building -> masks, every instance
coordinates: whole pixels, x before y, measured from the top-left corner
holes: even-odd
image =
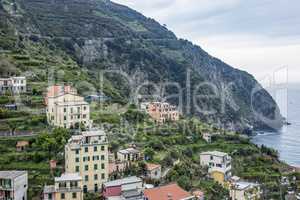
[[[99,102],[97,103],[109,101],[111,99],[105,95],[101,93],[98,94],[90,95],[85,97],[85,101],[90,102],[88,103],[95,102]]]
[[[195,200],[195,197],[188,192],[179,187],[177,184],[172,184],[164,186],[163,186],[151,189],[147,189],[144,191],[144,195],[146,200]]]
[[[46,110],[48,123],[54,126],[62,127],[67,128],[77,128],[81,125],[87,127],[91,127],[92,123],[90,119],[90,108],[88,103],[84,99],[84,98],[78,95],[76,90],[70,86],[59,86],[56,85],[49,87],[45,98],[45,103],[47,106]]]
[[[206,166],[208,167],[208,171],[213,179],[218,182],[222,184],[224,184],[231,176],[231,157],[226,153],[221,152],[217,151],[211,151],[209,152],[202,152],[200,155],[200,162],[201,166]]]
[[[129,163],[139,161],[143,158],[142,157],[140,151],[134,148],[126,148],[128,149],[119,150],[117,153],[117,160],[120,162],[124,162]]]
[[[103,195],[105,199],[106,200],[144,200],[143,196],[143,192],[144,188],[143,182],[140,178],[133,176],[134,177],[129,177],[122,179],[120,179],[104,183],[103,186]]]
[[[161,165],[149,163],[147,163],[146,166],[146,176],[147,178],[156,180],[161,178],[162,175],[161,170]]]
[[[261,191],[260,186],[259,184],[243,181],[241,181],[239,177],[232,177],[229,182],[229,184],[230,198],[233,200],[257,200],[261,199]]]
[[[25,171],[0,171],[0,200],[27,200],[28,180],[28,173]]]
[[[16,151],[21,152],[26,150],[26,149],[29,145],[29,141],[18,141],[16,145]]]
[[[104,182],[108,180],[109,169],[108,160],[108,142],[107,137],[104,131],[100,130],[83,131],[81,135],[76,135],[71,137],[65,147],[65,167],[67,173],[78,173],[83,179],[83,191],[98,192]]]
[[[15,94],[18,93],[25,93],[27,90],[27,84],[26,77],[12,77],[8,78],[0,78],[0,94],[5,94],[7,92],[11,92]]]
[[[155,122],[160,123],[164,123],[168,121],[178,121],[179,119],[179,112],[176,108],[176,106],[174,106],[166,102],[151,102],[147,103],[142,103],[140,108],[149,114],[151,118],[153,118]]]
[[[64,174],[60,177],[55,178],[55,185],[49,186],[45,186],[43,192],[43,200],[64,200],[62,199],[69,200],[83,200],[83,192],[82,179],[77,173],[74,173],[70,174]]]
[[[203,133],[202,135],[203,141],[204,139],[207,143],[211,143],[212,139],[211,141],[212,135],[213,134],[207,133]]]
[[[197,190],[192,193],[196,200],[204,200],[205,198],[204,192],[201,191],[201,190]]]

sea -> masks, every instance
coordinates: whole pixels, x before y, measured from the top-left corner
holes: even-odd
[[[290,84],[284,89],[283,87],[282,92],[283,90],[281,97],[276,95],[273,96],[279,105],[280,108],[283,115],[288,119],[286,120],[292,124],[288,126],[285,126],[280,130],[276,132],[260,132],[252,138],[252,142],[259,145],[265,144],[264,145],[272,148],[278,151],[280,156],[280,159],[290,165],[296,167],[300,167],[300,84]]]

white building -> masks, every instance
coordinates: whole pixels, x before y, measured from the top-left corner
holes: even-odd
[[[146,166],[146,172],[147,170],[146,174],[147,172],[146,176],[147,178],[157,180],[161,178],[162,174],[162,172],[161,165],[149,163],[147,163]]]
[[[0,94],[4,94],[5,92],[20,93],[25,93],[27,90],[27,84],[26,77],[12,77],[8,78],[0,78]]]
[[[0,171],[0,200],[27,200],[28,180],[28,173],[25,171]]]
[[[104,131],[100,130],[92,130],[81,133],[81,135],[76,135],[71,137],[65,147],[65,168],[67,173],[78,173],[83,179],[83,192],[91,191],[96,192],[101,188],[102,184],[108,180],[109,171],[108,152],[108,142],[107,137]]]
[[[204,133],[203,132],[202,137],[207,143],[211,143],[212,134],[210,133]]]
[[[118,161],[123,162],[135,162],[140,160],[141,158],[141,156],[140,151],[134,148],[126,148],[128,149],[119,150],[117,153],[117,157]]]
[[[62,127],[67,128],[77,128],[81,125],[90,128],[93,122],[90,119],[90,107],[88,103],[84,101],[84,97],[78,96],[77,91],[69,86],[50,86],[48,90],[47,94],[45,98],[45,102],[47,106],[46,110],[48,123],[54,126]]]
[[[261,199],[261,191],[260,186],[259,184],[243,181],[241,181],[239,177],[232,177],[229,185],[230,193],[230,198],[233,200],[257,200]]]
[[[200,162],[201,166],[206,166],[208,167],[208,171],[213,179],[218,182],[222,184],[224,184],[231,176],[231,157],[226,153],[221,152],[217,151],[211,151],[209,152],[202,152],[200,155]]]
[[[55,185],[50,186],[46,186],[44,187],[43,196],[43,200],[64,200],[62,199],[71,200],[83,200],[83,196],[82,179],[77,173],[73,173],[71,174],[64,174],[63,173],[61,177],[56,177],[55,180]]]

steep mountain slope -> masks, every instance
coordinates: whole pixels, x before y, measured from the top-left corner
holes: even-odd
[[[89,73],[90,79],[97,80],[97,72],[106,69],[118,69],[128,74],[131,79],[130,85],[121,77],[115,74],[105,77],[119,94],[112,97],[123,97],[129,101],[133,90],[147,81],[158,84],[161,89],[166,82],[172,82],[164,91],[157,92],[166,96],[175,93],[182,92],[183,104],[174,97],[168,100],[178,104],[186,115],[196,115],[203,119],[220,125],[224,125],[228,128],[243,129],[247,127],[262,128],[279,128],[282,124],[282,119],[278,107],[272,98],[257,82],[252,76],[245,72],[233,68],[208,54],[199,47],[185,40],[177,39],[172,32],[152,19],[147,18],[130,8],[116,4],[108,0],[0,0],[1,33],[0,46],[3,50],[22,50],[22,44],[26,41],[43,44],[48,48],[63,51]],[[148,85],[141,90],[146,94],[153,92],[153,87]],[[193,98],[197,95],[202,95],[202,98]],[[70,82],[75,81],[69,78]],[[216,97],[211,97],[212,93]]]

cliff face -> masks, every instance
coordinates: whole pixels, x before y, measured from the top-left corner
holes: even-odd
[[[176,87],[170,85],[160,92],[166,96],[175,93],[182,92],[183,100],[182,110],[188,115],[196,116],[219,125],[224,125],[228,128],[242,129],[246,127],[263,128],[279,128],[282,124],[282,119],[278,107],[272,98],[257,82],[250,74],[233,68],[220,60],[211,56],[199,47],[188,41],[179,39],[169,30],[152,19],[148,18],[129,8],[109,1],[99,0],[1,0],[0,8],[1,22],[1,30],[5,28],[11,31],[2,31],[2,38],[12,37],[12,44],[0,45],[4,50],[15,48],[14,42],[28,40],[38,43],[48,43],[50,47],[64,51],[76,61],[82,68],[86,68],[93,78],[98,70],[111,69],[119,69],[128,74],[132,80],[130,85],[117,75],[106,77],[123,98],[129,100],[130,88],[139,86],[146,80],[157,84],[162,88],[163,83],[169,82],[176,83]],[[146,94],[151,93],[152,89],[148,87],[142,91]],[[178,98],[171,98],[168,100],[178,104]],[[201,98],[193,98],[197,95],[202,95]],[[212,112],[204,112],[208,110]]]

